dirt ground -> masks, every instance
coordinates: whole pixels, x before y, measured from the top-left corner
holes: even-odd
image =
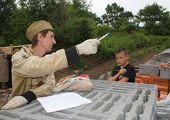
[[[111,57],[107,59],[100,61],[96,60],[96,58],[92,56],[87,56],[85,60],[87,64],[89,69],[88,69],[81,73],[79,74],[84,74],[89,75],[90,79],[98,79],[101,75],[106,73],[112,70],[113,65],[116,63],[115,59],[114,59]],[[141,64],[145,63],[150,59],[156,54],[156,51],[153,51],[149,53],[145,56],[140,58],[138,58],[136,62],[132,63],[135,67],[138,67],[139,64]],[[10,93],[11,93],[11,89],[7,89],[5,90],[0,90],[0,109],[6,102],[7,104],[7,99]],[[56,78],[60,79],[61,78],[65,76],[71,75],[74,74],[74,70],[70,69],[72,68],[68,68],[60,71],[57,71],[55,74]],[[133,55],[131,55],[131,56],[133,60]]]

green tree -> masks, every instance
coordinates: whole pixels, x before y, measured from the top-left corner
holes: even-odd
[[[22,9],[16,9],[11,11],[11,16],[8,17],[7,22],[8,22],[9,28],[8,27],[9,31],[8,34],[9,34],[7,38],[10,42],[11,44],[16,45],[27,44],[31,42],[28,39],[27,41],[26,34],[26,30],[31,21],[33,21],[33,19],[30,15],[28,9],[24,9],[20,8]]]
[[[165,27],[167,26],[164,26],[165,22],[166,24],[169,16],[169,12],[165,12],[166,8],[165,10],[162,6],[157,5],[159,4],[154,3],[154,4],[146,6],[145,8],[140,10],[138,14],[140,21],[144,23],[144,27],[146,32],[150,34],[154,34],[161,35],[165,34]]]
[[[6,20],[10,14],[11,9],[15,9],[16,8],[15,1],[16,0],[0,0],[0,25],[1,31],[3,27]]]
[[[79,17],[72,19],[70,19],[67,23],[65,29],[65,33],[64,33],[66,38],[68,39],[66,43],[66,44],[70,46],[71,45],[75,45],[81,42],[82,42],[87,39],[94,37],[96,35],[95,31],[96,23],[93,19],[89,18],[82,17],[78,18]]]
[[[162,28],[163,30],[162,29],[163,33],[162,31],[163,35],[170,35],[170,16],[165,19],[165,20],[162,24]]]
[[[96,24],[95,20],[97,19],[96,15],[91,12],[88,11],[88,5],[87,5],[81,0],[75,0],[71,1],[67,0],[19,0],[18,3],[19,3],[17,8],[16,6],[16,9],[11,9],[7,17],[6,15],[6,22],[7,24],[3,27],[7,29],[1,34],[0,39],[1,40],[0,45],[3,44],[2,39],[6,44],[7,45],[12,44],[16,45],[23,44],[31,43],[26,39],[25,34],[26,30],[29,25],[33,22],[41,19],[49,21],[52,25],[54,29],[56,42],[57,42],[59,47],[61,43],[64,43],[62,47],[66,47],[65,43],[69,43],[71,45],[76,43],[80,43],[81,41],[92,37],[92,35],[95,35],[94,31],[95,31]],[[74,31],[76,32],[71,32]]]
[[[133,14],[131,12],[127,11],[124,10],[124,8],[119,6],[115,3],[114,3],[110,5],[107,5],[106,9],[104,10],[106,10],[106,14],[102,15],[103,22],[104,24],[108,24],[112,26],[117,30],[115,31],[122,31],[119,29],[123,26],[122,25],[125,27],[126,25],[126,27],[132,22],[128,22],[133,18]],[[129,29],[123,29],[126,31]],[[127,23],[127,25],[124,24]]]
[[[69,47],[69,46],[77,44],[87,39],[92,37],[92,35],[95,35],[94,31],[96,26],[96,22],[95,21],[97,17],[92,13],[88,11],[88,5],[86,5],[86,2],[81,0],[73,0],[72,2],[68,2],[65,10],[65,14],[66,18],[64,19],[65,21],[63,25],[60,27],[59,25],[57,29],[60,29],[60,31],[58,31],[56,37],[58,38],[55,40],[60,40],[60,47]],[[62,31],[61,29],[62,27]],[[62,34],[62,38],[61,36]]]
[[[7,40],[5,36],[8,36],[9,27],[8,26],[8,22],[6,21],[8,17],[9,16],[11,15],[10,11],[14,9],[16,9],[15,0],[0,0],[0,46],[5,46],[11,43],[10,42],[10,41]]]
[[[29,42],[26,38],[25,35],[26,30],[29,25],[33,22],[37,20],[41,20],[41,19],[49,21],[53,26],[55,32],[57,31],[58,34],[56,36],[59,38],[63,38],[64,35],[60,33],[63,33],[63,27],[65,23],[65,14],[66,8],[65,10],[66,4],[65,0],[59,0],[58,2],[55,0],[20,0],[19,3],[20,6],[19,7],[16,11],[13,11],[11,16],[9,16],[8,20],[9,26],[10,24],[11,35],[7,37],[10,38],[11,36],[12,42],[10,43],[17,44],[25,44]],[[56,39],[59,44],[61,39]],[[56,29],[59,28],[61,29]],[[59,26],[61,27],[58,27]]]

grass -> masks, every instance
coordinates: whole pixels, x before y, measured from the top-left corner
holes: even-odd
[[[115,55],[115,52],[120,48],[126,48],[130,54],[136,54],[134,58],[133,56],[133,59],[130,59],[130,62],[134,62],[140,57],[144,56],[148,53],[155,49],[157,49],[158,53],[159,53],[170,47],[170,36],[163,36],[147,35],[138,32],[138,33],[129,34],[121,33],[113,33],[102,40],[100,45],[99,45],[97,54],[93,55],[99,60],[102,60]],[[79,67],[79,71],[81,71],[81,72],[88,67],[85,62],[80,63],[79,65],[82,67]]]
[[[143,50],[144,51],[139,51],[138,55],[140,56],[144,55],[148,52],[154,48],[158,46],[162,46],[161,47],[159,51],[166,50],[164,49],[170,48],[170,44],[167,43],[170,43],[170,36],[155,36],[149,35],[147,36],[141,33],[125,34],[116,33],[112,35],[101,41],[101,43],[99,47],[99,49],[96,56],[97,57],[100,59],[104,59],[106,57],[113,56],[115,52],[116,51],[120,48],[125,48],[130,52],[128,53],[133,53],[142,48]]]

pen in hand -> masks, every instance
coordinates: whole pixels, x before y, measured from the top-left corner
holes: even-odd
[[[106,34],[97,40],[99,40],[99,41],[106,37],[106,36],[110,34],[111,33],[108,33]]]

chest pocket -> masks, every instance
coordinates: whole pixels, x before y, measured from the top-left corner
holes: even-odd
[[[34,89],[44,84],[44,82],[46,78],[46,76],[42,76],[44,77],[31,78],[31,89]]]

